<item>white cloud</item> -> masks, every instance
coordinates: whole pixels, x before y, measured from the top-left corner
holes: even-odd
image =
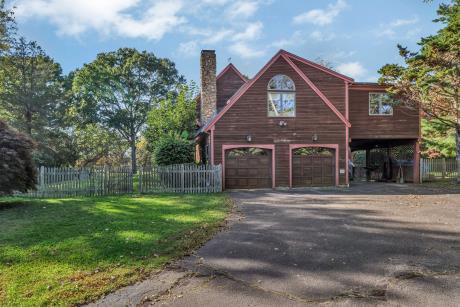
[[[185,22],[185,19],[176,15],[183,5],[177,1],[161,1],[156,3],[150,8],[146,12],[142,19],[138,20],[128,17],[121,18],[121,19],[117,25],[117,31],[122,35],[129,37],[143,37],[156,40],[160,39],[168,32],[176,26]]]
[[[220,30],[215,32],[211,31],[207,34],[205,39],[203,41],[204,44],[215,44],[220,42],[234,35],[234,31],[232,30]]]
[[[301,31],[295,31],[289,38],[275,39],[271,40],[273,41],[270,45],[270,47],[274,47],[280,49],[282,49],[293,46],[298,46],[303,45],[306,41],[305,37],[302,33]]]
[[[258,49],[250,46],[250,43],[252,43],[261,36],[263,26],[262,22],[258,21],[257,22],[251,23],[245,26],[245,30],[240,32],[236,32],[230,39],[233,43],[230,47],[230,51],[234,53],[243,58],[254,58],[262,56],[265,54],[265,50]]]
[[[261,36],[263,27],[263,22],[258,21],[251,23],[242,25],[244,30],[234,29],[222,29],[218,30],[206,29],[196,29],[194,28],[188,29],[187,33],[193,36],[199,36],[204,37],[200,41],[204,44],[215,44],[225,40],[226,41],[244,41],[255,40]]]
[[[415,18],[407,19],[398,19],[391,22],[390,25],[392,27],[397,27],[414,24],[418,22],[418,18],[414,17]]]
[[[249,40],[253,40],[259,38],[262,32],[263,26],[262,22],[258,21],[248,25],[244,31],[236,34],[234,35],[233,40],[238,41],[242,40],[246,41]]]
[[[324,33],[320,31],[316,30],[317,31],[313,31],[310,35],[310,38],[314,39],[321,42],[325,41],[329,41],[335,38],[335,34],[333,33]]]
[[[265,50],[262,50],[254,48],[250,46],[245,42],[237,42],[230,46],[230,51],[239,56],[247,59],[256,58],[265,55]]]
[[[201,4],[203,5],[220,6],[227,4],[230,1],[228,0],[201,0]]]
[[[190,41],[188,42],[180,43],[179,46],[178,51],[180,55],[187,57],[192,57],[198,55],[199,49],[198,51],[199,45],[197,41]]]
[[[31,18],[35,17],[48,19],[50,23],[54,24],[57,28],[57,32],[62,35],[77,36],[91,30],[93,30],[105,35],[112,34],[116,34],[128,37],[140,37],[157,40],[162,38],[164,34],[172,30],[177,26],[185,22],[184,17],[177,16],[183,5],[181,0],[162,0],[150,1],[147,6],[140,6],[141,1],[137,0],[27,0],[18,0],[15,2],[16,8],[16,15],[20,18]],[[140,16],[135,16],[128,11],[135,9],[141,10]]]
[[[407,30],[407,26],[413,25],[419,22],[419,18],[415,17],[407,19],[397,19],[392,21],[388,23],[383,23],[379,25],[378,29],[373,32],[379,37],[385,37],[393,39],[398,38],[398,36],[403,37],[409,38],[419,33],[421,29],[415,28],[411,28]]]
[[[337,66],[337,71],[343,74],[351,77],[356,79],[362,77],[366,74],[367,70],[363,67],[361,63],[357,62],[346,62],[348,63],[343,63]]]
[[[233,19],[242,19],[250,17],[254,15],[257,11],[259,7],[259,2],[255,1],[250,1],[240,0],[235,3],[228,8],[227,13],[228,18]]]
[[[332,58],[335,59],[344,59],[349,58],[355,55],[356,53],[357,52],[353,50],[351,51],[345,51],[341,50],[341,51],[336,52],[331,55]]]
[[[314,9],[301,14],[294,17],[293,22],[296,24],[312,23],[313,24],[323,26],[332,23],[333,21],[339,14],[347,5],[345,0],[337,0],[336,4],[329,4],[326,9]]]

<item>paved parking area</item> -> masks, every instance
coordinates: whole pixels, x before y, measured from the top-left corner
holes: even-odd
[[[191,306],[293,306],[309,305],[356,306],[362,305],[421,306],[460,306],[460,190],[437,190],[419,186],[388,184],[357,184],[348,189],[315,189],[287,191],[237,191],[230,193],[237,203],[236,212],[229,228],[221,232],[193,255],[177,264],[171,271],[180,272],[180,276],[164,291],[143,297],[142,305]]]

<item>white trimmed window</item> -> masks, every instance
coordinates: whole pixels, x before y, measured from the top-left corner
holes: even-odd
[[[393,115],[393,106],[396,102],[386,93],[381,93],[383,92],[377,93],[369,93],[369,115]]]
[[[296,102],[295,89],[295,85],[293,81],[288,76],[284,75],[275,75],[269,82],[267,87],[268,97],[268,117],[295,117]]]

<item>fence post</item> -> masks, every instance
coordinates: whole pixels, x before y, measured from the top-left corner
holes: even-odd
[[[39,186],[40,196],[43,196],[40,194],[43,194],[45,187],[45,181],[44,183],[45,176],[44,174],[45,170],[44,166],[40,166],[39,182]]]
[[[420,163],[418,167],[419,167],[420,171],[420,183],[423,183],[424,167],[424,160],[426,159],[422,158],[420,159]]]
[[[443,157],[441,161],[442,165],[442,179],[445,179],[446,175],[446,159],[444,158]]]
[[[184,193],[185,191],[185,168],[184,164],[182,164],[180,165],[181,175],[181,192]]]
[[[218,172],[218,176],[219,180],[218,178],[219,185],[220,189],[219,187],[219,192],[222,192],[223,190],[223,166],[221,163],[219,166]]]
[[[143,168],[141,165],[138,169],[138,193],[141,194],[142,194],[142,182],[143,172]],[[132,181],[134,177],[132,175]]]

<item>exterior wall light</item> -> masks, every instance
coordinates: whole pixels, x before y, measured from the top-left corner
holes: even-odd
[[[286,127],[287,126],[287,122],[285,121],[280,121],[279,124],[280,127]]]
[[[247,135],[246,138],[247,142],[251,142],[252,140],[252,136],[251,135]]]
[[[317,140],[318,142],[318,135],[315,133],[312,137],[312,141],[316,142]]]

